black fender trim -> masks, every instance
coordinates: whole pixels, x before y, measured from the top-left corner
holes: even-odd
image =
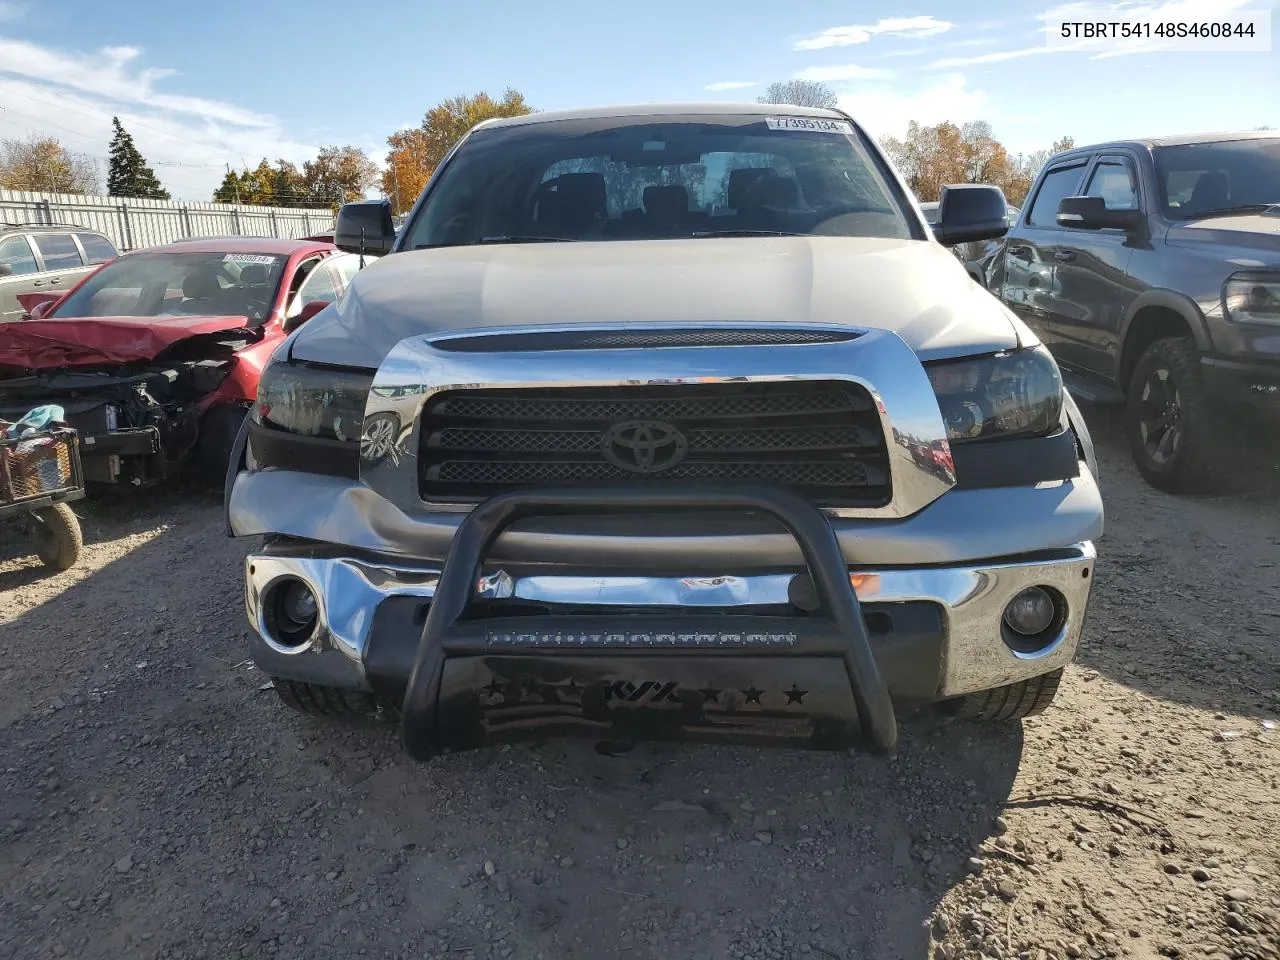
[[[247,441],[252,414],[244,418],[233,445],[224,480],[224,528],[227,537],[233,538],[237,536],[232,527],[229,508],[231,492],[236,478],[245,467]]]

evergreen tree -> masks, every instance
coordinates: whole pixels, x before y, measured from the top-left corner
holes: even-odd
[[[135,145],[131,136],[123,128],[118,118],[113,117],[114,135],[109,147],[108,194],[112,196],[169,200],[171,195],[161,185],[153,170],[147,164]]]

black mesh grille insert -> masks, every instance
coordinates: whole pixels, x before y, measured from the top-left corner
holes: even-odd
[[[890,499],[888,461],[878,415],[870,396],[858,385],[834,380],[680,385],[456,390],[433,397],[423,413],[420,483],[424,500],[475,500],[513,489],[556,485],[776,484],[828,505],[881,505]]]

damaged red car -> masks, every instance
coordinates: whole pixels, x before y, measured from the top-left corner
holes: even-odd
[[[33,407],[56,403],[79,433],[86,484],[148,486],[188,471],[197,479],[221,484],[236,433],[256,394],[260,372],[274,350],[289,332],[342,295],[362,261],[326,242],[230,237],[183,241],[129,253],[112,260],[62,295],[36,294],[25,297],[26,319],[0,323],[0,419],[16,420]]]

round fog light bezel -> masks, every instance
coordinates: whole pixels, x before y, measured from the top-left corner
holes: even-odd
[[[1067,609],[1065,600],[1057,590],[1045,585],[1035,585],[1022,589],[1009,600],[1001,614],[1001,628],[1004,641],[1015,653],[1030,654],[1041,652],[1057,640],[1066,621]],[[1042,596],[1050,605],[1042,627],[1037,623],[1022,623],[1022,629],[1015,626],[1010,614],[1017,602],[1029,594]]]
[[[320,620],[320,600],[311,584],[296,576],[285,576],[271,584],[263,595],[263,615],[268,639],[283,649],[293,651],[306,646],[316,634]],[[299,616],[298,604],[305,606],[309,603],[311,608],[310,613]]]

